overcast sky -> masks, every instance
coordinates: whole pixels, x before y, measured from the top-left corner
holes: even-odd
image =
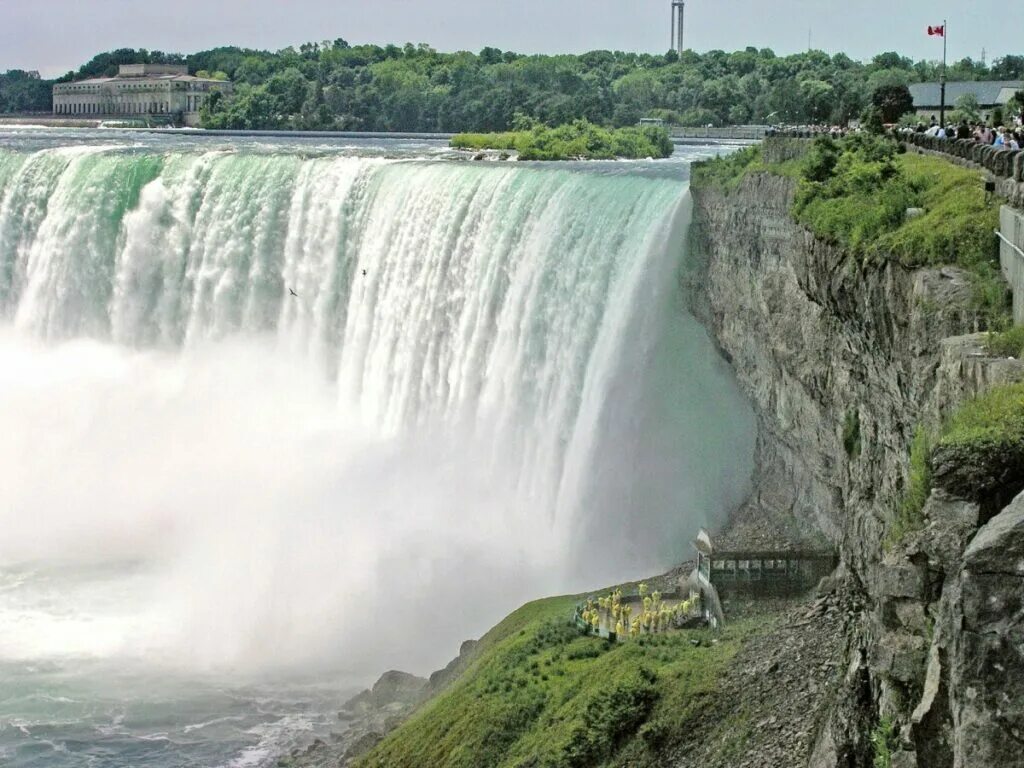
[[[425,42],[442,51],[477,50],[486,45],[522,52],[581,52],[594,49],[664,52],[669,46],[670,0],[152,0],[0,0],[0,71],[12,68],[40,70],[44,76],[53,76],[78,67],[96,53],[120,47],[139,47],[187,53],[220,45],[276,49],[305,42],[342,37],[352,43]],[[735,50],[749,45],[771,48],[781,54],[807,49],[809,31],[813,47],[832,53],[843,51],[860,60],[884,50],[896,50],[913,58],[941,58],[941,41],[926,36],[925,26],[950,18],[950,58],[980,57],[984,47],[989,57],[1023,52],[1021,4],[1000,0],[776,0],[688,0],[686,7],[686,46],[701,51],[717,48]]]

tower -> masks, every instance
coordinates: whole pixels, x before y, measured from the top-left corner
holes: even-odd
[[[684,24],[685,0],[672,0],[671,6],[672,10],[671,21],[672,25],[671,44],[671,48],[681,56],[684,49]]]

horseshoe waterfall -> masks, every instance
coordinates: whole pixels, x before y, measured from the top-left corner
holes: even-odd
[[[196,139],[118,140],[97,138],[15,140],[0,148],[0,638],[0,747],[32,765],[85,765],[43,744],[48,728],[115,755],[104,765],[252,765],[327,721],[336,689],[363,684],[391,666],[429,672],[526,598],[590,588],[653,572],[686,558],[695,528],[721,520],[750,487],[754,421],[724,362],[688,309],[682,287],[689,216],[686,161],[542,165],[460,160],[438,150],[212,143]]]

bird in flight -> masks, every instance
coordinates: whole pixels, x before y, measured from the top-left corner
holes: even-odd
[[[289,291],[292,296],[297,297],[298,297],[298,295],[293,289],[289,287]]]

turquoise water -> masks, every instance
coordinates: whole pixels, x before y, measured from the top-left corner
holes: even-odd
[[[753,420],[729,373],[677,290],[689,215],[688,160],[715,150],[693,148],[671,161],[558,164],[471,162],[435,143],[230,139],[96,131],[0,131],[0,466],[7,467],[0,547],[0,757],[15,765],[259,766],[339,725],[334,714],[344,697],[391,666],[427,673],[525,599],[649,574],[686,556],[688,537],[742,499],[751,471]]]

